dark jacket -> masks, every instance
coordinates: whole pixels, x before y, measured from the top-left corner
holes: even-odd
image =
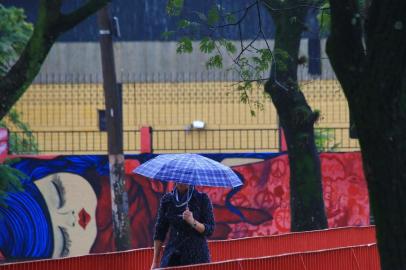
[[[174,193],[166,193],[161,199],[158,215],[155,227],[154,240],[159,240],[163,242],[169,229],[169,239],[165,247],[161,263],[161,267],[202,263],[210,262],[210,255],[207,243],[206,237],[212,235],[214,228],[214,221],[212,205],[210,200],[206,194],[194,190],[189,203],[189,209],[193,214],[194,219],[204,224],[206,230],[202,233],[198,232],[183,220],[181,215],[185,210],[186,206],[180,207],[176,207]]]

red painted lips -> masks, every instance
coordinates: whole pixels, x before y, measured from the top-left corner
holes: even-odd
[[[90,215],[86,212],[84,208],[82,208],[78,215],[79,215],[79,225],[84,229],[86,229],[87,224],[89,223],[91,219]]]

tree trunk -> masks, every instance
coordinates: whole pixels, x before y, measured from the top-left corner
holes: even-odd
[[[350,109],[356,125],[363,158],[364,169],[368,185],[371,207],[374,214],[382,270],[397,270],[406,269],[406,205],[405,201],[406,191],[406,41],[404,17],[406,10],[406,3],[402,0],[396,0],[389,3],[381,1],[373,1],[369,11],[366,37],[366,53],[362,47],[362,34],[358,24],[354,23],[354,19],[358,13],[355,0],[330,0],[332,19],[332,29],[327,45],[327,52],[333,67],[347,97]]]
[[[397,106],[406,106],[406,96],[404,96],[403,105],[399,105],[398,100],[387,100],[381,104],[381,110],[376,110],[376,107],[369,104],[367,99],[360,104],[359,108],[355,110],[357,128],[362,151],[364,168],[365,174],[367,179],[371,206],[374,215],[382,270],[395,270],[406,269],[406,160],[406,124],[405,109],[401,109]],[[361,107],[369,112],[375,111],[367,116],[361,111]],[[404,95],[406,94],[406,86],[404,81],[403,83]],[[402,78],[406,78],[406,72]]]
[[[303,25],[307,12],[306,8],[278,11],[269,10],[276,25],[276,31],[274,53],[275,60],[272,67],[270,79],[265,85],[265,89],[271,96],[278,113],[281,125],[285,133],[290,163],[291,231],[304,231],[327,228],[327,223],[322,192],[320,161],[314,139],[314,124],[317,119],[318,115],[312,111],[299,87],[297,78],[298,56]]]
[[[403,55],[397,60],[393,58],[389,60],[387,52],[379,56],[375,55],[373,59],[381,64],[370,62],[370,67],[362,77],[361,89],[368,89],[368,95],[358,100],[357,105],[352,108],[355,118],[363,159],[364,169],[367,180],[371,206],[374,215],[382,270],[395,270],[406,269],[406,141],[406,71],[404,67],[406,63],[406,51],[404,50]],[[399,65],[402,61],[403,73],[399,74]],[[406,46],[406,39],[401,46]],[[386,46],[382,46],[384,52]]]

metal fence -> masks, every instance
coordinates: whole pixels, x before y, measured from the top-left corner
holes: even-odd
[[[10,131],[9,143],[13,146],[10,150],[14,154],[29,154],[34,153],[31,149],[38,149],[38,152],[44,154],[56,154],[60,153],[67,154],[83,154],[87,153],[102,154],[107,153],[107,132],[91,131],[32,131],[30,137],[27,133],[20,131]],[[124,151],[129,153],[133,152],[137,153],[140,148],[139,130],[134,130],[132,131],[123,131],[123,137]],[[27,142],[23,145],[16,143],[16,138],[23,139]]]
[[[165,130],[153,130],[152,135],[152,148],[154,152],[159,153],[184,152],[192,152],[207,153],[214,152],[218,153],[231,152],[276,152],[281,150],[281,143],[279,130],[275,128],[267,129],[215,129],[186,131],[181,129]],[[28,154],[33,153],[29,150],[38,148],[39,152],[45,154],[84,154],[88,153],[103,154],[107,153],[107,136],[106,132],[91,131],[34,131],[32,133],[34,140],[28,140],[28,143],[24,145],[16,145],[13,149],[14,154]],[[315,128],[317,148],[321,151],[355,151],[359,150],[358,140],[349,139],[348,134],[349,128]],[[140,132],[137,130],[125,130],[123,136],[124,150],[127,154],[140,152]],[[14,145],[13,138],[17,135],[22,138],[27,137],[27,134],[20,132],[11,132],[10,143]]]
[[[146,123],[157,128],[172,126],[182,127],[197,118],[204,118],[209,125],[233,126],[238,125],[270,125],[277,126],[277,115],[270,99],[264,95],[263,86],[258,84],[250,93],[250,98],[253,102],[258,101],[264,105],[264,110],[257,110],[255,118],[251,116],[249,105],[242,103],[236,83],[230,76],[218,81],[199,81],[195,74],[184,75],[175,75],[159,74],[144,82],[123,82],[123,108],[124,126],[128,129],[136,129],[141,125]],[[80,76],[71,78],[78,82],[66,83],[62,78],[60,83],[49,83],[47,77],[42,81],[31,86],[16,105],[17,110],[22,112],[22,119],[30,124],[34,130],[98,130],[98,111],[103,110],[105,105],[102,84],[93,82],[92,76],[84,83]],[[346,100],[337,81],[316,79],[301,81],[301,88],[312,108],[321,111],[320,126],[334,125],[340,125],[344,126],[348,124],[348,108]],[[168,81],[161,81],[165,77]]]
[[[182,130],[153,130],[153,147],[155,151],[162,152],[180,152],[178,151],[190,152],[261,152],[259,151],[272,152],[279,151],[279,131],[276,129],[221,129],[199,130],[188,131]]]
[[[270,98],[264,95],[263,86],[258,84],[250,92],[250,101],[263,103],[263,110],[256,110],[255,116],[251,116],[251,109],[249,105],[242,103],[234,77],[228,75],[212,81],[199,80],[199,74],[193,73],[183,74],[149,74],[134,80],[135,75],[122,74],[120,79],[122,83],[124,140],[124,150],[130,153],[140,151],[139,127],[146,125],[153,127],[153,149],[158,152],[196,151],[200,152],[251,151],[277,151],[279,147],[278,117]],[[105,132],[100,131],[101,116],[105,106],[102,85],[92,76],[80,75],[67,78],[51,76],[39,77],[15,106],[23,121],[27,122],[31,128],[41,153],[105,153],[107,149],[107,140]],[[320,119],[315,126],[321,136],[322,150],[348,151],[359,149],[357,141],[349,138],[349,113],[346,100],[336,79],[301,80],[300,84],[308,102],[313,109],[320,111]],[[205,130],[187,132],[189,126],[195,120],[205,121]],[[17,134],[18,130],[10,130]]]

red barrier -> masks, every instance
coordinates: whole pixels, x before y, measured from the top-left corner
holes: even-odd
[[[148,126],[142,126],[140,130],[140,153],[152,153],[153,149],[152,148],[152,128]]]
[[[368,227],[349,227],[308,232],[304,233],[289,233],[275,236],[259,237],[253,237],[233,240],[213,241],[209,243],[212,256],[212,261],[220,261],[241,258],[250,258],[277,255],[296,252],[302,252],[341,247],[362,245],[376,242],[375,233],[375,227],[370,226]]]
[[[226,270],[233,269],[256,270],[260,269],[273,270],[277,270],[281,269],[286,270],[357,270],[380,270],[379,259],[379,255],[377,249],[376,244],[348,247],[326,250],[307,252],[258,258],[233,260],[214,263],[180,267],[171,267],[165,269],[186,269],[197,270],[201,269],[208,270]]]
[[[151,264],[150,253],[150,249],[138,249],[140,250],[104,254],[81,256],[83,257],[72,257],[64,259],[56,259],[36,261],[12,264],[0,266],[0,269],[9,270],[87,270],[91,269],[102,270],[116,270],[135,269],[140,270],[149,268]]]
[[[263,258],[256,260],[237,260],[245,265],[243,269],[272,269],[267,267],[277,267],[273,269],[343,269],[358,269],[358,268],[332,268],[326,267],[327,263],[334,261],[336,257],[328,257],[337,254],[342,254],[338,251],[331,253],[321,253],[318,255],[307,255],[309,251],[326,250],[333,248],[341,247],[356,246],[375,243],[375,227],[349,227],[341,228],[299,233],[292,233],[274,236],[246,238],[242,239],[218,241],[212,241],[209,243],[213,262],[229,260],[235,260],[239,258],[255,258],[268,256],[275,256],[271,258]],[[146,248],[126,252],[91,255],[80,257],[32,262],[20,263],[0,266],[1,270],[34,270],[38,269],[49,270],[53,269],[64,270],[96,269],[101,270],[122,269],[149,269],[152,257],[152,248]],[[237,269],[234,261],[230,262],[225,262],[224,267],[216,264],[208,266],[204,264],[205,269]],[[310,267],[304,268],[284,268],[289,266],[296,267],[297,256],[302,256],[304,261],[306,256],[310,256],[308,260]],[[364,253],[372,258],[371,260],[380,260],[374,255],[377,251],[361,249],[360,257]],[[285,259],[286,256],[276,257],[285,254],[298,252],[308,252],[301,255],[288,255],[295,257],[291,259]],[[320,268],[314,268],[312,256],[320,257]],[[380,268],[360,268],[371,270]],[[283,264],[283,267],[271,266]],[[284,263],[291,260],[291,264]],[[346,255],[349,251],[343,251]],[[344,259],[340,256],[340,262]],[[265,268],[260,268],[263,264]],[[351,267],[353,264],[347,264]]]

